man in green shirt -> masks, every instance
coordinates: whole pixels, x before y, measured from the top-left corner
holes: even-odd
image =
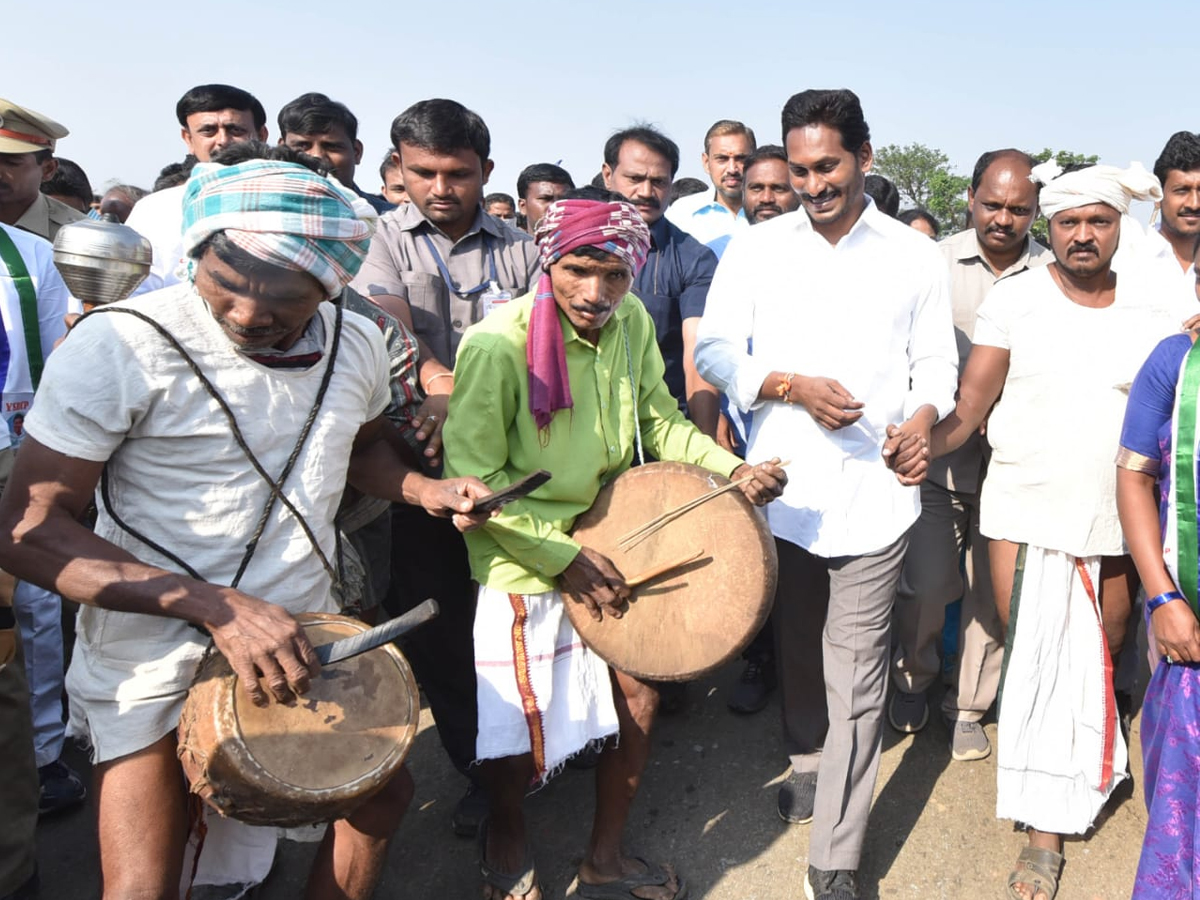
[[[742,489],[759,506],[780,495],[787,478],[775,462],[751,467],[716,445],[684,418],[663,380],[664,366],[648,311],[628,289],[649,248],[649,232],[633,206],[609,193],[586,188],[574,194],[603,199],[566,199],[550,206],[538,227],[543,272],[535,293],[505,304],[467,332],[459,348],[444,442],[447,475],[475,474],[496,490],[541,467],[555,474],[535,495],[509,505],[467,540],[471,569],[480,589],[474,629],[479,708],[476,754],[491,802],[488,826],[479,838],[487,900],[542,897],[527,846],[521,801],[531,781],[543,781],[582,748],[604,745],[597,774],[597,802],[591,841],[579,870],[578,897],[610,897],[622,891],[661,900],[686,896],[686,888],[669,865],[653,865],[621,854],[621,839],[632,799],[648,756],[650,730],[658,704],[657,688],[609,667],[583,646],[565,614],[560,586],[582,601],[595,617],[618,615],[631,592],[612,561],[568,536],[576,517],[591,506],[602,485],[630,467],[643,448],[658,459],[690,462],[731,477],[754,476]]]

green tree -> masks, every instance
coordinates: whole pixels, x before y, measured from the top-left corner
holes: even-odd
[[[1098,155],[1087,155],[1065,150],[1054,151],[1050,148],[1045,148],[1038,153],[1031,154],[1038,163],[1046,162],[1053,159],[1063,168],[1095,165],[1098,161]],[[1040,215],[1031,227],[1031,233],[1037,241],[1048,247],[1049,243],[1047,222],[1044,216]]]
[[[875,151],[875,171],[892,181],[901,195],[910,205],[923,208],[937,219],[944,233],[961,228],[965,219],[966,205],[965,193],[969,185],[969,178],[955,174],[949,166],[949,159],[942,151],[917,143],[901,147],[889,144]]]

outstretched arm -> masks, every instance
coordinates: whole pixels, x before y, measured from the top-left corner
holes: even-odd
[[[81,603],[121,611],[178,618],[209,630],[218,649],[227,657],[255,704],[265,705],[266,697],[258,683],[260,672],[271,691],[280,701],[308,689],[309,678],[320,669],[314,653],[298,622],[283,608],[229,587],[204,582],[145,563],[81,525],[78,521],[98,482],[105,463],[65,456],[27,436],[0,503],[0,566],[17,576]]]

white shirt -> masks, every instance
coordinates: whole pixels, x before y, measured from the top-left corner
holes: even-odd
[[[153,256],[150,274],[133,292],[131,297],[180,283],[176,272],[183,259],[182,236],[182,204],[186,184],[151,193],[144,197],[135,204],[125,224],[149,240],[152,246]]]
[[[1196,299],[1196,270],[1193,262],[1185,269],[1181,269],[1173,248],[1161,232],[1161,221],[1150,230],[1147,239],[1147,247],[1152,253],[1151,261],[1161,266],[1166,283],[1173,286],[1178,285],[1188,300]]]
[[[184,560],[212,583],[230,584],[270,491],[234,441],[228,421],[178,353],[152,327],[129,314],[94,313],[77,327],[49,361],[27,429],[42,445],[71,457],[106,463],[113,507],[121,518]],[[140,310],[167,329],[183,346],[234,411],[243,436],[266,470],[277,478],[292,450],[326,370],[334,331],[334,305],[321,303],[326,345],[324,359],[309,369],[265,368],[240,352],[216,323],[204,302],[188,283],[114,305]],[[379,328],[363,317],[346,311],[334,373],[315,422],[283,491],[305,517],[328,560],[335,557],[334,516],[344,488],[352,443],[361,425],[382,413],[389,401],[387,352]],[[207,642],[183,620],[82,606],[71,676],[93,696],[126,701],[158,697],[186,689]],[[292,514],[277,502],[239,588],[281,606],[293,612],[334,610],[327,573]],[[98,495],[96,533],[149,564],[179,572],[178,565],[116,526]]]
[[[934,241],[883,214],[870,202],[850,232],[834,246],[812,229],[805,211],[785,214],[734,236],[717,269],[699,328],[695,361],[702,376],[728,393],[739,408],[756,410],[747,448],[747,457],[757,462],[775,456],[792,461],[784,494],[766,509],[774,534],[825,558],[877,552],[899,538],[917,518],[921,506],[917,488],[902,486],[880,457],[888,425],[903,422],[924,404],[933,405],[941,418],[954,408],[958,358],[953,330],[947,266]],[[756,400],[763,381],[773,370],[833,378],[865,405],[863,418],[832,433],[816,423],[801,406]]]
[[[7,266],[0,258],[0,308],[9,350],[8,366],[2,382],[2,417],[7,426],[0,437],[0,448],[19,444],[22,437],[24,416],[30,411],[35,389],[30,370],[20,298]],[[0,223],[0,227],[13,241],[25,265],[33,285],[37,301],[39,337],[43,359],[48,359],[56,341],[66,333],[63,317],[68,313],[82,313],[82,306],[70,293],[53,261],[53,247],[49,241],[19,229]]]
[[[1119,555],[1125,552],[1115,499],[1115,458],[1130,385],[1139,369],[1159,341],[1178,330],[1187,310],[1180,298],[1163,295],[1151,273],[1128,270],[1118,275],[1116,298],[1111,306],[1097,310],[1070,301],[1044,266],[999,281],[979,309],[973,343],[1010,350],[1009,368],[1001,397],[991,413],[986,434],[993,451],[981,498],[981,532],[991,538],[1029,544],[1078,556]]]
[[[720,237],[730,235],[749,226],[742,208],[736,214],[717,201],[714,190],[681,197],[669,206],[665,214],[666,219],[705,245]]]

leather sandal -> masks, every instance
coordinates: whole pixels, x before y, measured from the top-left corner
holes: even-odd
[[[1027,846],[1021,850],[1016,864],[1007,881],[1008,897],[1012,900],[1025,900],[1015,887],[1019,884],[1031,887],[1033,900],[1037,900],[1038,891],[1043,892],[1047,900],[1055,900],[1064,859],[1062,854],[1046,849]]]
[[[486,886],[499,890],[502,896],[525,897],[540,887],[531,849],[527,842],[524,852],[524,856],[520,867],[521,871],[515,874],[505,873],[493,868],[486,860],[488,821],[486,817],[480,824],[478,835],[478,859],[480,872]]]

